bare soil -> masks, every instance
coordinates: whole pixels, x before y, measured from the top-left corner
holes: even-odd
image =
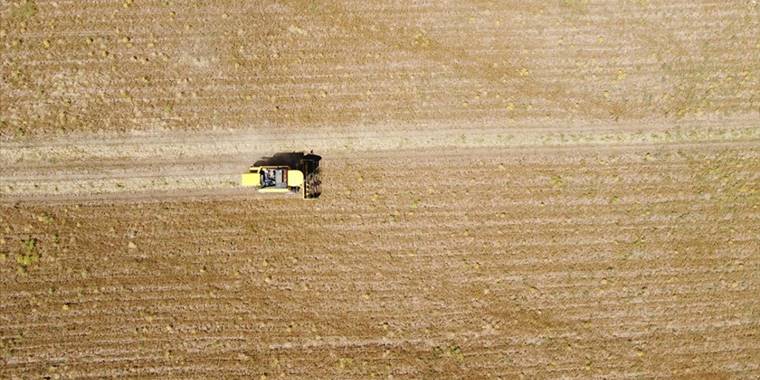
[[[7,1],[0,8],[0,378],[154,377],[159,378],[399,378],[640,378],[661,377],[760,378],[760,44],[760,5],[755,1],[549,1],[392,2],[234,1],[106,1]],[[263,155],[310,148],[321,155],[322,195],[317,201],[259,195],[238,186],[238,174]]]

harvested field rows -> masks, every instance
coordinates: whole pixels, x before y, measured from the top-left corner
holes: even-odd
[[[656,151],[631,149],[523,151],[488,149],[455,150],[444,155],[436,151],[389,151],[324,161],[325,192],[318,202],[260,199],[144,203],[6,207],[2,222],[6,230],[3,251],[15,252],[20,240],[37,239],[38,260],[22,273],[13,265],[3,265],[4,290],[1,297],[6,373],[85,375],[230,376],[381,376],[491,375],[640,377],[666,374],[757,377],[758,289],[760,285],[758,246],[760,170],[759,149],[670,149],[662,146]]]
[[[760,378],[760,6],[757,1],[565,0],[559,1],[303,1],[14,0],[0,2],[0,378],[368,378]],[[238,186],[238,174],[260,156],[280,151],[311,150],[322,156],[323,194],[317,201],[265,196]]]
[[[158,1],[102,1],[86,4],[70,0],[52,2],[12,1],[0,6],[3,79],[0,132],[4,136],[64,134],[74,131],[119,131],[163,129],[195,130],[260,128],[284,131],[328,126],[395,125],[423,122],[428,125],[498,121],[502,126],[516,120],[552,119],[655,120],[661,118],[703,116],[758,115],[760,78],[757,54],[760,47],[760,6],[754,1],[563,1],[526,4],[522,1],[418,2],[376,1],[370,2],[293,0],[245,2],[227,0],[186,3]]]

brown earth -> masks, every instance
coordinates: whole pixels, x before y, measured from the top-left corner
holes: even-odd
[[[256,377],[317,378],[379,377],[760,378],[760,33],[760,5],[755,1],[469,1],[465,2],[157,1],[58,1],[2,1],[0,10],[0,378],[111,377],[201,378]],[[323,155],[323,196],[315,201],[259,195],[237,186],[238,174],[260,155],[303,148]]]
[[[276,0],[245,2],[234,0],[198,1],[100,1],[90,4],[70,0],[48,1],[5,1],[0,5],[2,61],[0,134],[4,137],[89,131],[121,132],[139,129],[184,129],[195,130],[257,128],[282,130],[374,125],[392,126],[423,122],[434,129],[437,122],[449,124],[497,121],[502,127],[523,119],[549,119],[554,124],[571,119],[636,120],[749,114],[757,121],[760,104],[757,90],[760,86],[760,6],[756,0],[718,1],[608,1],[562,0],[541,2],[507,1],[373,2]]]

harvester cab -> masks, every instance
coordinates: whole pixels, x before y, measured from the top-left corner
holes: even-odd
[[[300,193],[305,199],[316,198],[321,194],[321,182],[319,168],[321,157],[312,153],[296,152],[282,152],[269,157],[262,158],[249,167],[248,172],[241,174],[241,186],[255,188],[262,193]]]

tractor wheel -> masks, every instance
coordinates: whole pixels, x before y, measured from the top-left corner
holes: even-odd
[[[314,173],[309,173],[305,181],[305,198],[317,198],[321,193],[321,182],[318,171]]]

